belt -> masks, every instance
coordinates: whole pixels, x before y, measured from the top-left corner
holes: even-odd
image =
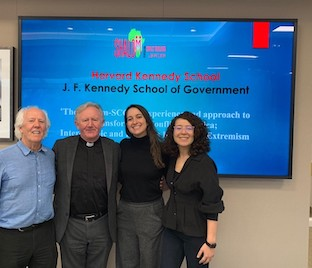
[[[46,223],[50,222],[52,220],[48,220],[50,221],[46,221],[38,224],[33,224],[29,226],[15,229],[2,228],[0,229],[9,230],[23,232],[27,232],[31,231],[40,227]]]
[[[107,213],[96,213],[92,214],[81,214],[71,215],[71,217],[74,217],[72,218],[83,220],[87,222],[91,222],[100,218],[106,214]]]

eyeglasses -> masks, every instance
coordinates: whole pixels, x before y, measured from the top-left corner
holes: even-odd
[[[185,130],[187,132],[191,132],[193,131],[195,127],[191,125],[181,126],[183,125],[176,125],[172,127],[175,129],[173,130],[180,132],[180,131]]]

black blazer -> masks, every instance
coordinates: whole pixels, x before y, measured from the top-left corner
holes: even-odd
[[[57,242],[60,242],[66,230],[70,212],[70,204],[71,184],[74,161],[79,139],[79,135],[61,139],[56,141],[53,147],[53,151],[55,152],[56,170],[56,180],[54,194],[54,203],[55,217],[54,217],[56,232],[56,238]],[[109,229],[112,240],[116,242],[116,197],[118,173],[118,168],[120,157],[120,152],[119,145],[112,140],[101,136],[101,142],[105,160],[108,196],[108,213]]]
[[[223,200],[222,202],[223,191],[221,187],[220,187],[215,165],[212,159],[207,154],[203,154],[196,156],[192,156],[187,160],[182,169],[177,179],[175,175],[175,167],[176,159],[171,159],[166,177],[166,181],[171,191],[169,199],[164,209],[163,220],[163,225],[168,228],[181,232],[187,235],[199,237],[206,237],[207,231],[207,219],[217,220],[218,216],[224,209]]]

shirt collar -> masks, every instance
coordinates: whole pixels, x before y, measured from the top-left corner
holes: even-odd
[[[26,146],[24,144],[20,139],[17,143],[17,145],[20,149],[24,155],[27,155],[31,153],[32,151]],[[42,147],[38,150],[38,152],[43,151],[41,152],[46,152],[47,150],[44,146],[40,146]]]

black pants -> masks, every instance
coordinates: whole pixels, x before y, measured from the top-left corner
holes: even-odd
[[[199,250],[205,241],[206,239],[203,237],[195,237],[189,236],[177,231],[165,228],[162,239],[161,254],[161,263],[160,268],[180,268],[184,258],[186,258],[187,268],[208,268],[209,264],[204,265],[199,263],[199,259],[196,257]]]
[[[15,230],[0,228],[0,267],[7,268],[24,268],[27,266],[30,268],[55,268],[57,263],[57,254],[54,225],[52,219],[33,229],[22,232]]]

